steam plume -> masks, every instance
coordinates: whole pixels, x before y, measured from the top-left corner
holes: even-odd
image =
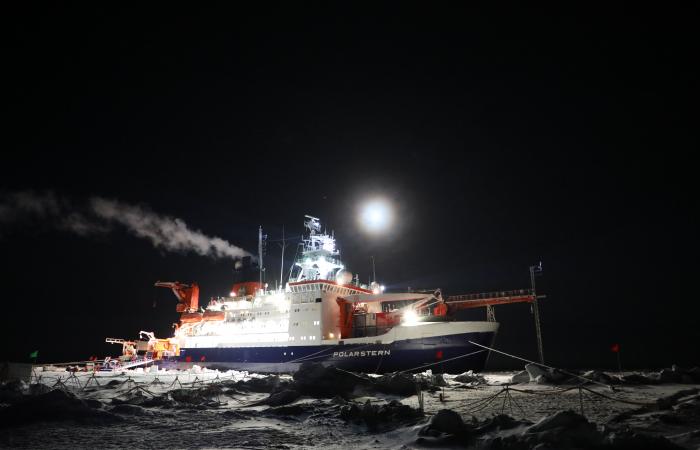
[[[51,192],[37,193],[30,191],[22,191],[8,194],[0,197],[0,224],[37,221],[83,236],[108,233],[116,226],[124,227],[132,235],[149,240],[155,248],[176,252],[193,252],[207,257],[237,259],[251,254],[219,237],[210,237],[197,230],[190,229],[182,219],[157,214],[146,207],[132,205],[99,197],[91,197],[85,207],[76,208],[68,198],[58,196]]]
[[[207,236],[197,230],[190,230],[182,219],[158,215],[153,212],[142,207],[124,204],[116,201],[95,197],[90,200],[91,208],[94,214],[106,221],[120,224],[136,236],[148,239],[156,248],[163,248],[170,251],[192,251],[200,255],[218,258],[231,258],[235,259],[250,255],[248,252],[220,238]]]

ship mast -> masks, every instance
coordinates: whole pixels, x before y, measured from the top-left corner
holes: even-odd
[[[262,288],[263,276],[263,259],[262,238],[262,228],[263,227],[259,226],[259,240],[258,244],[259,258],[259,279],[260,285]]]
[[[283,277],[284,265],[284,256],[286,244],[284,230],[284,224],[282,227],[282,233],[281,254],[281,258],[280,279],[280,288],[284,289]]]

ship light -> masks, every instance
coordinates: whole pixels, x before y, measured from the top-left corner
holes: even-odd
[[[332,333],[329,333],[329,338],[332,339],[334,338],[334,333],[330,332]]]
[[[403,313],[403,324],[409,326],[415,325],[419,322],[419,318],[415,311],[411,310],[409,310]]]
[[[279,312],[283,313],[288,310],[290,305],[290,301],[286,298],[285,293],[279,292],[272,295],[271,297]]]
[[[319,272],[319,276],[323,278],[327,278],[328,276],[337,266],[332,262],[323,257],[321,257],[313,261],[317,267]]]

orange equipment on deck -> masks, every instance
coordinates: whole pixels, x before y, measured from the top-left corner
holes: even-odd
[[[340,336],[341,340],[352,336],[352,324],[354,308],[354,304],[345,300],[345,299],[339,296],[336,300],[339,306],[339,310],[340,316],[339,320]]]
[[[350,302],[340,296],[335,300],[339,306],[339,320],[340,338],[343,339],[352,337],[353,323],[353,317],[356,312],[367,312],[367,307],[365,303]],[[375,313],[376,327],[386,329],[400,324],[402,315],[401,311],[391,311],[387,312],[379,312]]]
[[[203,317],[202,313],[193,312],[189,313],[185,312],[184,314],[183,312],[180,319],[182,323],[197,323],[202,321]]]
[[[197,284],[193,283],[190,285],[178,282],[161,282],[159,281],[155,283],[155,287],[161,287],[170,288],[178,299],[179,302],[176,307],[176,311],[182,313],[196,311],[198,307],[199,288]]]
[[[226,317],[224,311],[214,311],[208,310],[204,312],[202,319],[204,321],[224,321]]]
[[[231,297],[248,296],[254,296],[258,290],[263,289],[262,283],[258,282],[242,282],[234,284],[231,290]]]
[[[171,354],[175,356],[179,356],[180,352],[179,344],[175,340],[165,339],[155,339],[151,342],[149,342],[149,351],[151,351],[153,355],[153,359],[161,359],[167,354]]]

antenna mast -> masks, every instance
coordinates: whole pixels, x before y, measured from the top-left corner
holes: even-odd
[[[258,245],[259,257],[259,281],[261,286],[262,286],[263,278],[263,259],[262,238],[262,228],[260,225],[259,230],[259,241]]]
[[[285,236],[284,229],[284,224],[282,227],[282,242],[281,246],[282,250],[281,257],[280,280],[280,288],[284,288],[283,280],[284,262],[284,254],[286,246]]]
[[[532,306],[534,315],[538,349],[538,355],[541,364],[544,364],[543,344],[542,337],[538,301],[538,297],[536,291],[536,284],[535,277],[542,273],[542,264],[540,261],[539,265],[534,265],[529,267],[530,272],[531,288],[534,299]]]

